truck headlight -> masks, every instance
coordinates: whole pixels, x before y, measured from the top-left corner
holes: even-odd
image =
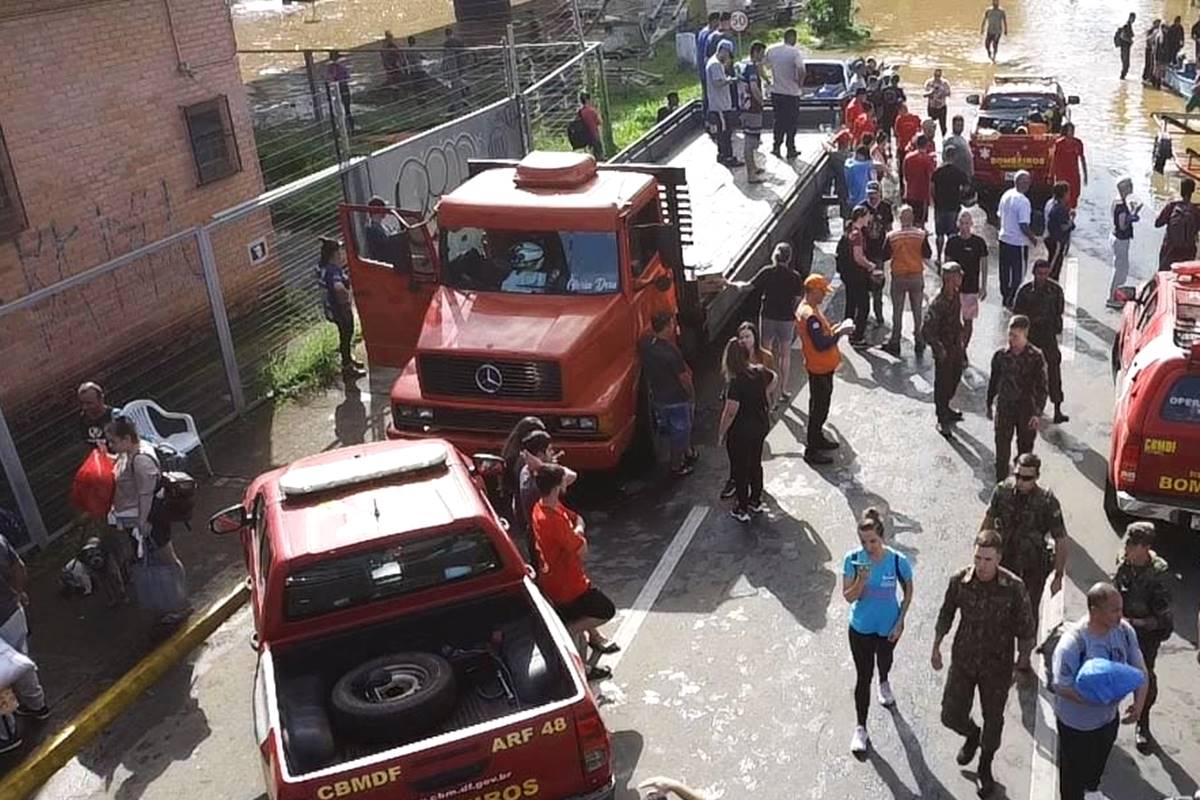
[[[586,431],[594,431],[598,430],[598,421],[596,417],[580,417],[578,420],[579,429]]]
[[[416,417],[419,419],[429,421],[434,419],[434,411],[430,408],[416,408]]]

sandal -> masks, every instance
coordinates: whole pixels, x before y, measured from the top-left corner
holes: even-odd
[[[611,640],[602,640],[600,643],[589,641],[587,646],[598,653],[608,655],[621,651],[620,645]]]
[[[612,677],[612,671],[608,666],[592,666],[587,669],[586,677],[589,682],[599,681],[608,679]]]

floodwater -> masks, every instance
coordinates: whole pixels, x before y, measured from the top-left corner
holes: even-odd
[[[923,102],[913,88],[920,86],[936,66],[942,68],[953,89],[950,114],[963,113],[971,129],[974,113],[964,100],[967,93],[983,91],[993,75],[1019,73],[1057,76],[1067,94],[1079,94],[1082,103],[1071,110],[1078,136],[1084,141],[1091,182],[1083,191],[1077,218],[1076,244],[1107,260],[1110,202],[1116,195],[1116,178],[1128,174],[1134,181],[1136,197],[1155,210],[1176,191],[1178,180],[1169,164],[1166,178],[1152,174],[1151,152],[1156,133],[1153,111],[1182,111],[1186,101],[1176,95],[1142,85],[1140,79],[1143,60],[1144,33],[1154,18],[1181,15],[1187,32],[1200,12],[1185,0],[1116,2],[1112,0],[1001,0],[1008,16],[1009,35],[1001,40],[997,64],[991,64],[984,51],[980,25],[986,3],[955,0],[862,0],[858,19],[874,32],[868,54],[903,66],[900,73],[918,114],[923,114]],[[1135,235],[1133,267],[1141,276],[1153,271],[1159,238],[1144,219]],[[1121,82],[1119,53],[1112,43],[1114,33],[1131,11],[1137,14],[1131,71],[1127,80]],[[1192,45],[1189,37],[1184,49],[1191,57]],[[1176,140],[1176,153],[1181,153],[1183,142]],[[1187,142],[1199,150],[1200,143]]]

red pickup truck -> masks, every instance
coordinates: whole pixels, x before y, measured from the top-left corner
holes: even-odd
[[[208,527],[215,533],[241,535],[249,576],[258,660],[253,696],[254,724],[268,796],[274,800],[445,800],[518,800],[522,798],[609,800],[613,795],[610,740],[565,627],[531,581],[522,560],[484,494],[479,469],[446,441],[434,439],[365,445],[318,454],[256,478],[240,504],[215,514]]]
[[[1105,507],[1110,516],[1126,515],[1167,521],[1200,529],[1200,261],[1175,264],[1170,271],[1160,271],[1138,290],[1128,286],[1118,290],[1125,301],[1120,329],[1113,345],[1112,364],[1117,384],[1117,396],[1114,408]]]
[[[974,160],[975,186],[980,203],[989,213],[994,212],[1003,191],[1012,186],[1015,173],[1021,170],[1029,171],[1033,181],[1030,196],[1035,208],[1040,209],[1042,201],[1049,197],[1052,187],[1053,152],[1056,135],[1050,131],[1070,119],[1070,106],[1079,103],[1079,96],[1065,95],[1057,79],[1045,76],[1010,75],[994,77],[986,93],[967,95],[967,102],[979,108],[976,126],[969,140]]]

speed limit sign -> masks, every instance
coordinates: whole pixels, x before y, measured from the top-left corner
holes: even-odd
[[[742,11],[732,11],[730,19],[730,26],[732,30],[739,33],[745,31],[749,25],[749,20],[747,14]]]

